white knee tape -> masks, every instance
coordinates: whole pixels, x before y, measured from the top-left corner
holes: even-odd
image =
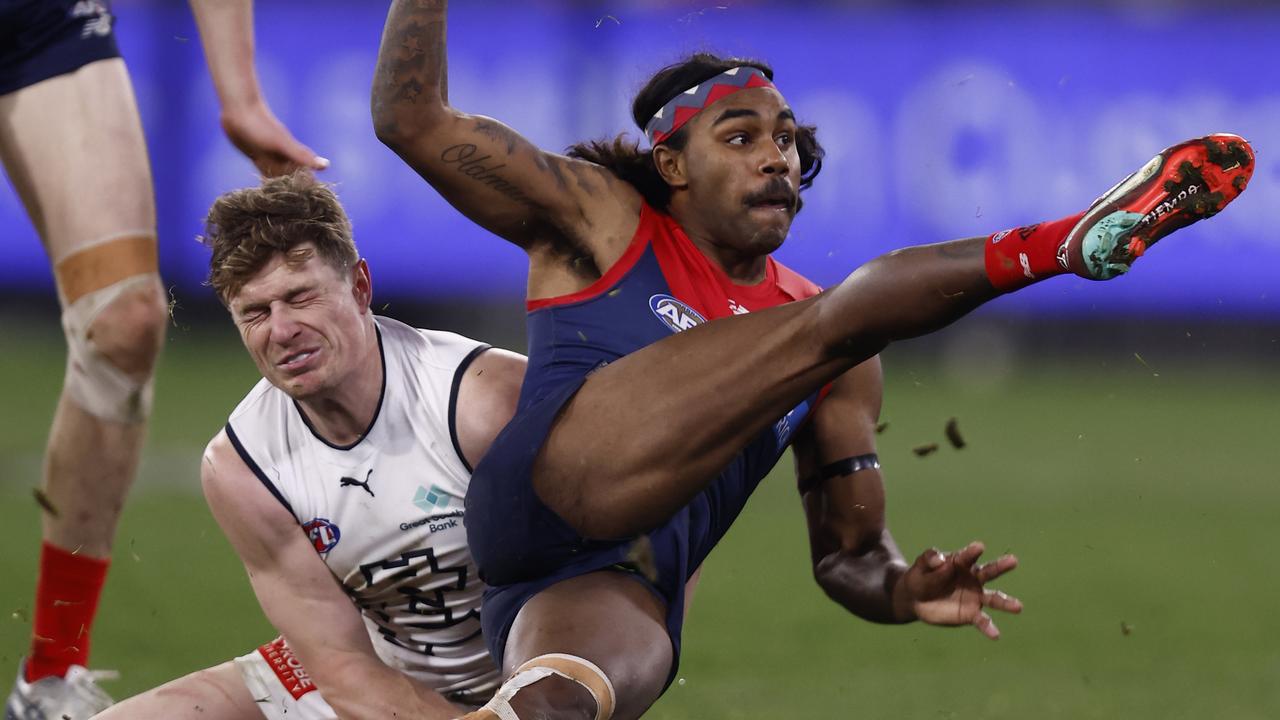
[[[94,345],[89,336],[91,326],[102,310],[130,290],[155,283],[158,277],[157,273],[147,273],[131,277],[81,297],[63,310],[62,323],[68,346],[68,360],[63,389],[70,399],[87,412],[99,418],[125,423],[138,423],[149,417],[153,396],[153,381],[150,375],[144,380],[136,379],[113,365]]]
[[[571,655],[555,653],[537,656],[523,664],[502,686],[484,708],[494,713],[501,720],[520,720],[509,701],[523,688],[551,676],[558,676],[579,684],[589,692],[595,701],[597,710],[594,720],[611,720],[616,702],[616,695],[609,679],[600,668],[586,659]]]

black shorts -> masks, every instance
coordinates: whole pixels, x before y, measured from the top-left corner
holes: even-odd
[[[120,56],[113,30],[114,18],[111,13],[108,0],[0,0],[0,95],[4,95],[56,76],[72,72],[89,63]]]

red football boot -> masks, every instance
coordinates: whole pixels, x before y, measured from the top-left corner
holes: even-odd
[[[1089,279],[1106,280],[1127,272],[1135,259],[1142,256],[1150,246],[1171,232],[1218,213],[1245,189],[1254,169],[1254,154],[1247,141],[1234,134],[1215,134],[1177,144],[1164,150],[1138,171],[1122,181],[1096,201],[1068,234],[1058,249],[1056,257],[1062,268]]]

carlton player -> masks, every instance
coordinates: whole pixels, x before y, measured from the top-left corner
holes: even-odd
[[[909,567],[884,526],[884,493],[873,441],[882,383],[876,354],[889,342],[941,328],[991,298],[1067,270],[1094,279],[1112,278],[1169,231],[1216,213],[1243,190],[1253,168],[1252,153],[1241,137],[1222,135],[1176,145],[1108,192],[1085,213],[1005,234],[908,249],[875,259],[823,294],[772,260],[800,206],[798,191],[816,178],[822,157],[813,129],[799,124],[765,64],[700,55],[662,70],[639,92],[632,113],[651,145],[646,152],[623,140],[579,145],[566,157],[543,152],[502,124],[449,107],[444,0],[396,0],[389,12],[374,82],[372,109],[379,136],[467,217],[525,250],[529,257],[529,366],[515,417],[477,468],[467,498],[469,539],[488,590],[483,612],[486,637],[509,679],[476,718],[635,718],[645,711],[670,681],[678,659],[683,584],[727,528],[787,444],[794,444],[817,581],[829,596],[862,617],[877,621],[973,625],[992,638],[998,633],[985,609],[1018,611],[1018,601],[983,586],[1015,565],[1012,556],[979,566],[980,543],[951,554],[928,550]],[[865,137],[868,180],[891,158]],[[856,219],[860,198],[849,197],[849,212]]]
[[[205,241],[212,249],[210,282],[227,307],[264,379],[240,403],[205,452],[201,478],[211,510],[243,561],[260,604],[283,638],[223,665],[193,674],[112,707],[101,718],[331,720],[338,717],[393,717],[393,710],[411,702],[416,718],[450,718],[487,700],[501,679],[482,639],[479,612],[483,589],[467,547],[463,501],[473,465],[512,414],[524,368],[523,358],[453,334],[416,329],[372,313],[370,270],[357,253],[346,217],[330,189],[301,172],[221,196],[211,208]],[[392,695],[368,692],[371,687],[392,688]]]

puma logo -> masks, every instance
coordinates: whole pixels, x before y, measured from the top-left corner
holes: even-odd
[[[376,497],[375,493],[370,489],[369,482],[372,473],[372,469],[370,469],[364,481],[360,481],[354,478],[344,476],[340,480],[340,487],[359,486],[369,493],[371,497]]]

